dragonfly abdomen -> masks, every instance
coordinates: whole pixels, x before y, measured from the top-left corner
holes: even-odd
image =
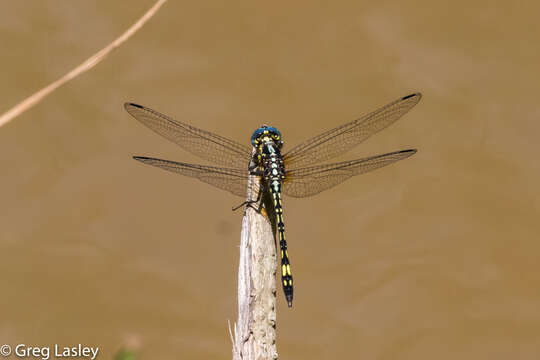
[[[285,232],[283,218],[283,211],[281,199],[281,189],[283,181],[285,178],[285,170],[282,157],[280,153],[279,148],[274,146],[270,143],[265,143],[262,147],[262,163],[264,176],[272,198],[277,221],[277,231],[279,238],[281,261],[281,280],[284,293],[289,307],[292,307],[293,293],[293,281],[285,236]]]
[[[289,307],[292,307],[293,293],[293,281],[290,264],[288,256],[287,245],[285,237],[285,232],[283,218],[283,210],[281,200],[281,180],[273,179],[270,183],[270,192],[272,196],[277,220],[277,232],[279,237],[281,261],[281,280],[284,293]]]

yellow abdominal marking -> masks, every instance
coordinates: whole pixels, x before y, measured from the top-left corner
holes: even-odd
[[[291,275],[290,265],[288,263],[286,266],[286,270],[288,275]]]
[[[285,276],[287,273],[287,269],[286,265],[282,265],[282,276]]]
[[[289,286],[292,286],[292,279],[289,279]],[[285,282],[285,281],[284,280],[284,282]]]
[[[284,286],[287,286],[287,282],[288,281],[284,280],[283,281]]]

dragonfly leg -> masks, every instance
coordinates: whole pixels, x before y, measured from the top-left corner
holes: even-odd
[[[237,210],[245,205],[247,206],[251,206],[253,204],[258,203],[261,201],[262,195],[262,190],[259,190],[258,192],[257,199],[255,200],[248,200],[243,202],[237,206],[232,208],[232,210],[233,212]],[[253,208],[257,211],[259,211],[259,209],[255,208]]]
[[[252,175],[260,176],[264,176],[264,171],[261,169],[260,169],[258,164],[254,161],[252,161],[248,167],[249,174]]]
[[[240,204],[237,206],[232,208],[232,210],[233,212],[237,210],[245,205],[250,206],[250,205],[258,202],[258,200],[248,200],[250,201],[245,201]]]

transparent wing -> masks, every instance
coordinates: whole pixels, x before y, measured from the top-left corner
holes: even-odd
[[[297,168],[306,166],[310,164],[327,160],[342,154],[356,146],[372,135],[384,129],[396,121],[413,107],[421,100],[421,93],[414,93],[399,99],[382,107],[377,110],[358,119],[335,128],[306,141],[296,146],[284,154],[284,159],[287,166]]]
[[[140,157],[136,156],[134,159],[143,163],[164,169],[173,172],[198,179],[206,183],[227,191],[235,195],[245,198],[247,193],[247,184],[249,172],[247,168],[245,169],[221,168],[210,166],[183,163],[147,157]]]
[[[199,129],[185,123],[180,122],[149,108],[133,103],[125,103],[124,106],[127,112],[150,129],[167,139],[177,144],[187,151],[203,159],[213,163],[230,167],[247,168],[251,157],[251,148],[207,131]]]
[[[365,173],[385,166],[406,158],[416,153],[415,149],[405,150],[354,160],[290,170],[286,174],[285,182],[283,186],[283,191],[286,195],[298,198],[312,196],[339,184],[353,176]]]

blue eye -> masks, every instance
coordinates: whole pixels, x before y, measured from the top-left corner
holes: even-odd
[[[271,134],[272,138],[275,140],[280,140],[281,138],[281,133],[275,127],[267,126],[263,126],[255,130],[251,138],[251,142],[253,146],[255,146],[259,143],[258,138],[265,134]]]

